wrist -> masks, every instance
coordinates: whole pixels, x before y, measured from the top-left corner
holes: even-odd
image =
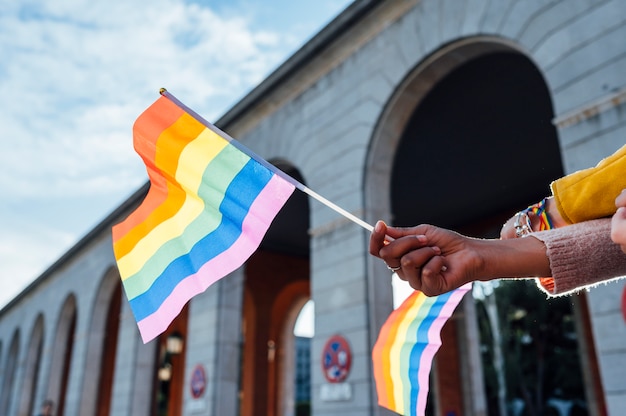
[[[477,241],[478,246],[473,250],[476,254],[477,274],[476,278],[480,280],[491,280],[501,278],[516,278],[546,276],[551,276],[549,260],[546,254],[546,248],[543,242],[531,236],[505,240],[485,240]]]

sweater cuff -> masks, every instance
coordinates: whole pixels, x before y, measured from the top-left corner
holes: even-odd
[[[564,294],[579,290],[589,285],[626,273],[626,256],[621,252],[620,247],[612,242],[610,238],[610,231],[611,223],[610,219],[598,219],[547,231],[530,234],[545,244],[552,274],[552,278],[540,278],[537,283],[550,295]]]

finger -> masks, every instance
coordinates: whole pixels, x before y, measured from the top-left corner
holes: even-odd
[[[420,235],[427,235],[428,230],[432,230],[433,226],[426,224],[422,224],[414,227],[397,227],[387,226],[386,231],[387,235],[395,239],[409,236]]]
[[[396,239],[380,249],[379,253],[380,257],[386,260],[397,259],[398,263],[388,263],[389,266],[396,266],[400,265],[400,258],[413,251],[427,246],[427,238],[423,235],[411,235]]]
[[[409,275],[405,273],[400,269],[394,273],[398,276],[398,278],[403,281],[408,281],[409,279]]]
[[[626,207],[619,207],[616,212],[613,216],[611,222],[611,231],[610,235],[613,242],[620,245],[623,250],[626,243]]]
[[[444,256],[436,255],[431,258],[422,268],[422,272],[423,278],[430,279],[434,277],[438,277],[444,274],[447,270],[446,262]]]
[[[425,246],[410,251],[400,259],[402,267],[397,273],[402,280],[408,281],[411,287],[416,290],[424,291],[423,272],[422,267],[435,257],[441,255],[441,250],[436,246]]]
[[[422,275],[423,285],[429,287],[433,293],[438,291],[437,295],[446,292],[447,288],[443,286],[445,279],[443,278],[444,274],[447,270],[446,262],[444,256],[433,256],[422,268]]]
[[[376,257],[380,257],[379,253],[381,249],[385,244],[385,237],[387,229],[386,224],[382,221],[378,221],[375,226],[373,231],[370,237],[369,252]]]
[[[617,197],[615,201],[616,207],[626,207],[626,190],[623,190]]]
[[[403,271],[416,270],[421,270],[426,263],[434,257],[440,255],[441,251],[438,247],[434,246],[427,246],[420,248],[414,249],[407,253],[401,257],[401,264],[403,268]]]
[[[412,289],[421,291],[421,270],[414,268],[410,268],[406,269],[401,269],[396,272],[396,275],[402,280],[408,282]]]
[[[445,257],[441,256],[435,256],[427,262],[422,269],[422,291],[428,296],[437,296],[443,293],[449,292],[452,288],[447,284],[447,280],[445,276],[447,269]]]

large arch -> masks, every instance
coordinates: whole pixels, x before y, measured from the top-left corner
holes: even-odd
[[[75,294],[69,294],[64,302],[56,324],[50,362],[51,366],[48,381],[46,398],[55,402],[55,412],[60,416],[64,414],[66,397],[74,346],[74,341],[77,318],[77,304]]]
[[[415,111],[434,86],[454,70],[476,58],[489,54],[503,52],[522,52],[515,43],[503,38],[488,36],[478,36],[458,40],[442,47],[426,57],[407,73],[385,105],[377,122],[369,145],[363,178],[365,220],[371,224],[381,218],[391,224],[395,223],[392,208],[392,172],[397,151],[401,140]],[[379,330],[392,309],[392,292],[391,281],[388,277],[388,272],[383,263],[370,256],[366,259],[368,263],[368,294],[371,306],[369,310],[370,329],[370,345],[374,345]]]
[[[424,222],[457,229],[470,229],[480,236],[498,236],[503,217],[507,218],[514,212],[549,193],[548,183],[563,174],[557,134],[551,122],[554,116],[549,91],[540,73],[532,62],[521,53],[510,51],[495,51],[474,58],[457,67],[433,86],[414,111],[401,137],[394,157],[390,183],[393,223],[404,226]],[[490,222],[495,215],[493,230],[480,226],[481,230],[476,229],[476,223]]]
[[[40,313],[36,319],[31,334],[27,349],[21,392],[21,396],[18,410],[18,414],[23,415],[29,415],[33,413],[37,387],[39,378],[44,336],[44,315]]]
[[[372,222],[381,218],[395,225],[414,225],[420,223],[431,223],[481,237],[496,236],[504,219],[549,192],[548,182],[563,174],[557,133],[551,122],[554,117],[550,92],[540,71],[519,47],[507,40],[495,37],[472,37],[450,43],[426,58],[407,75],[388,102],[378,122],[369,150],[365,175],[364,193],[367,221]],[[473,412],[486,405],[475,395],[482,387],[482,376],[472,376],[469,385],[450,388],[452,379],[462,379],[468,360],[480,360],[479,351],[469,348],[462,352],[456,346],[464,342],[459,336],[468,336],[469,320],[475,319],[473,303],[467,300],[461,308],[463,318],[451,319],[442,332],[444,342],[435,367],[434,387],[440,407],[437,411]],[[368,259],[370,293],[377,308],[371,311],[372,320],[379,327],[390,309],[388,273],[381,262]],[[442,396],[448,405],[444,410]]]
[[[378,121],[370,143],[364,177],[364,203],[368,222],[372,223],[378,219],[384,219],[393,223],[391,203],[391,180],[395,157],[401,140],[415,111],[426,96],[439,82],[456,69],[476,58],[490,54],[506,52],[513,53],[521,53],[520,48],[511,41],[496,37],[472,37],[453,42],[441,48],[426,58],[410,71],[404,79],[397,87],[393,95],[388,101]]]

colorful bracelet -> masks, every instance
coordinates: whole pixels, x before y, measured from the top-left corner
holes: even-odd
[[[540,219],[539,231],[548,230],[554,228],[551,219],[548,214],[546,210],[547,206],[547,199],[549,198],[544,198],[543,200],[535,204],[530,206],[525,210],[524,210],[527,215],[531,212]]]
[[[517,213],[515,217],[514,226],[516,237],[523,237],[533,232],[529,214],[532,213],[539,218],[540,222],[538,231],[548,230],[554,228],[551,220],[546,210],[547,206],[547,198],[542,199],[544,200],[530,206],[524,210]]]

